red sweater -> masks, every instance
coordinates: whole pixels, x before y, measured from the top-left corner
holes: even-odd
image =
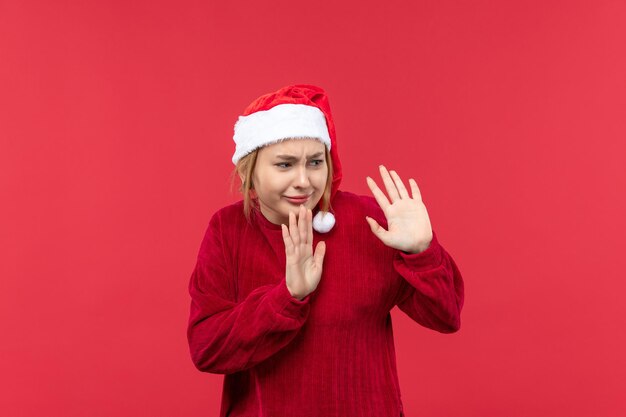
[[[395,417],[404,415],[398,381],[390,310],[396,305],[418,324],[442,333],[451,333],[460,329],[460,314],[464,299],[464,283],[455,262],[439,243],[435,232],[429,247],[419,254],[410,254],[385,246],[371,231],[365,216],[373,217],[383,227],[388,227],[385,216],[374,198],[337,190],[331,204],[338,223],[326,234],[314,233],[313,249],[323,239],[327,247],[320,283],[315,291],[300,301],[289,294],[285,278],[285,251],[280,226],[270,222],[260,213],[255,211],[249,224],[244,217],[242,200],[224,208],[212,215],[188,286],[192,300],[187,334],[192,359],[197,369],[206,372],[225,374],[220,417],[318,417]]]

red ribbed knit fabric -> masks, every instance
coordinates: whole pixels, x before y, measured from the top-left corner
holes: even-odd
[[[372,233],[364,216],[370,216],[387,229],[386,219],[375,198],[337,190],[331,205],[338,223],[329,233],[314,233],[313,249],[323,239],[327,247],[321,280],[316,290],[300,301],[290,295],[285,282],[285,251],[280,226],[270,222],[260,213],[254,211],[250,224],[245,220],[242,201],[220,209],[211,218],[188,286],[192,300],[187,334],[192,359],[197,369],[206,372],[225,374],[220,417],[395,417],[404,415],[398,381],[390,310],[396,305],[418,324],[443,333],[456,332],[460,327],[460,315],[464,299],[464,285],[460,272],[452,258],[440,244],[435,233],[429,247],[420,254],[408,254],[386,246]]]

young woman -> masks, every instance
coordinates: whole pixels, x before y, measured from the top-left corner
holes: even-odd
[[[187,335],[192,359],[199,371],[225,374],[220,416],[310,417],[404,416],[398,380],[390,310],[396,305],[418,324],[442,333],[452,333],[460,329],[460,315],[464,299],[464,284],[456,263],[438,242],[415,180],[410,177],[408,190],[396,172],[379,167],[388,198],[372,178],[366,178],[373,197],[338,190],[342,175],[333,121],[326,92],[317,86],[301,84],[286,87],[255,99],[239,118],[233,131],[236,149],[232,160],[242,184],[243,199],[216,212],[210,219],[188,287],[192,301]]]

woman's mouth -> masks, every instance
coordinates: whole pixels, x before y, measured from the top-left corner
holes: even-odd
[[[299,196],[289,197],[285,196],[286,199],[293,204],[302,204],[306,202],[309,198],[311,196]]]

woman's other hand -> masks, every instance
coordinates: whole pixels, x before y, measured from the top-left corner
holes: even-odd
[[[286,284],[291,294],[297,299],[301,300],[316,289],[319,283],[322,272],[323,260],[325,253],[326,247],[323,241],[318,242],[314,255],[312,248],[313,239],[312,220],[312,211],[300,205],[297,223],[295,213],[289,212],[289,226],[281,224],[282,233],[286,254]]]
[[[373,218],[365,216],[373,233],[387,246],[410,253],[418,253],[427,249],[432,241],[432,229],[426,208],[422,201],[419,189],[414,179],[410,177],[409,182],[413,196],[409,196],[408,192],[398,174],[393,170],[389,173],[384,166],[379,166],[382,179],[391,200],[391,204],[373,179],[368,176],[367,183],[374,196],[384,213],[387,220],[388,230],[383,229]]]

